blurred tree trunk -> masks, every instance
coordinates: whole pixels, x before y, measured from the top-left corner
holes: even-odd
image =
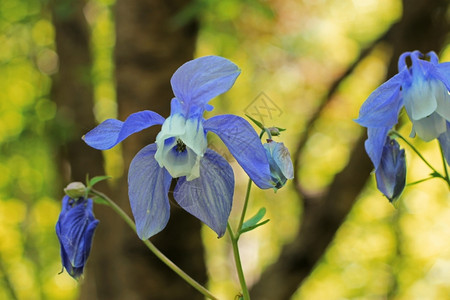
[[[170,1],[118,0],[116,6],[116,26],[117,32],[116,63],[117,93],[120,119],[124,120],[131,113],[146,109],[154,110],[166,117],[170,112],[170,100],[173,96],[170,85],[170,77],[177,68],[193,57],[196,39],[197,27],[195,21],[177,29],[171,25],[172,18],[187,5],[187,1]],[[60,132],[56,142],[61,143],[59,161],[64,185],[70,180],[83,181],[86,173],[92,176],[104,174],[102,153],[85,145],[80,137],[95,126],[93,111],[93,90],[90,75],[92,64],[89,29],[83,13],[85,1],[70,0],[51,2],[52,17],[55,26],[56,44],[61,68],[54,79],[52,94],[58,107],[56,132]],[[88,300],[181,299],[204,299],[201,295],[164,265],[141,243],[136,235],[107,207],[95,206],[96,216],[101,222],[95,235],[93,246],[82,287],[80,298]],[[154,243],[168,256],[199,282],[206,282],[206,270],[203,258],[203,250],[200,232],[200,222],[186,213],[174,208],[167,228],[154,238]],[[140,149],[155,140],[158,127],[129,138],[123,145],[124,164],[128,166],[131,160]],[[106,185],[98,187],[108,194],[129,212],[126,175],[112,194]]]
[[[89,27],[83,13],[85,1],[74,0],[72,1],[52,1],[50,5],[55,33],[55,40],[59,61],[59,71],[53,79],[52,96],[58,107],[56,119],[56,142],[59,146],[58,162],[61,176],[60,188],[71,181],[84,181],[87,173],[92,177],[105,174],[103,166],[104,160],[101,152],[87,146],[81,139],[82,135],[94,127],[96,123],[93,111],[93,88],[91,78],[92,57],[91,56]],[[102,221],[96,232],[91,254],[85,274],[87,279],[83,285],[83,294],[96,298],[97,294],[115,293],[114,284],[119,278],[117,273],[113,271],[111,262],[116,258],[115,241],[110,232],[109,226],[118,220],[108,207],[95,205],[95,216]],[[97,186],[109,195],[108,186],[104,183]],[[61,196],[63,192],[61,188],[59,192]]]
[[[334,180],[323,195],[313,196],[298,193],[304,204],[304,208],[302,220],[297,236],[293,242],[284,246],[277,262],[267,268],[259,280],[251,290],[252,298],[258,300],[289,299],[313,269],[328,247],[336,232],[350,210],[355,200],[363,189],[373,167],[364,150],[364,143],[365,137],[360,137],[354,147],[346,167],[335,176]],[[444,46],[445,39],[449,31],[449,24],[445,16],[449,6],[448,0],[403,0],[404,11],[402,19],[390,29],[381,41],[393,48],[393,54],[388,68],[387,79],[397,73],[397,60],[401,53],[406,51],[419,50],[423,53],[433,50],[438,51]]]
[[[81,139],[82,135],[95,126],[95,120],[93,112],[93,89],[90,76],[92,61],[89,43],[90,43],[89,30],[82,11],[85,1],[54,1],[51,5],[53,22],[55,30],[55,40],[59,61],[59,72],[53,77],[52,96],[57,105],[56,125],[60,131],[57,142],[59,146],[59,159],[60,171],[64,184],[71,180],[84,181],[86,173],[97,175],[103,172],[103,161],[101,153],[87,146]]]
[[[156,111],[166,118],[170,113],[170,100],[174,97],[170,84],[170,79],[175,70],[184,63],[193,58],[197,35],[197,24],[193,21],[181,27],[174,27],[173,23],[174,17],[190,2],[181,0],[152,0],[118,0],[115,7],[116,25],[116,40],[115,57],[119,119],[124,120],[132,113],[146,109]],[[117,264],[123,279],[120,296],[114,299],[203,299],[201,295],[158,260],[127,227],[125,230],[114,230],[121,237],[119,262]],[[171,218],[166,229],[153,238],[152,242],[172,260],[199,282],[205,283],[207,279],[200,232],[201,226],[200,222],[185,212],[175,207],[171,210]],[[132,159],[142,147],[154,142],[161,126],[157,126],[128,138],[122,145],[124,165],[127,169]],[[128,199],[126,175],[120,182],[114,194],[120,205],[130,211]]]

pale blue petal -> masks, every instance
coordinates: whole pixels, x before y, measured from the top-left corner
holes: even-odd
[[[442,133],[446,132],[446,120],[436,112],[425,118],[418,120],[413,121],[413,132],[419,136],[423,141],[428,142],[434,139],[439,137]]]
[[[450,121],[450,95],[448,91],[443,83],[439,81],[435,81],[433,85],[432,86],[434,95],[436,99],[437,103],[437,105],[436,112],[443,117],[448,121]]]
[[[409,117],[412,121],[424,118],[432,114],[437,109],[437,101],[434,92],[434,86],[440,82],[433,76],[435,69],[431,63],[413,58],[412,75],[412,80],[411,84],[404,84],[402,88],[403,92],[404,104]]]
[[[232,62],[222,57],[214,56],[204,56],[188,62],[182,65],[174,74],[171,79],[171,83],[173,91],[176,97],[184,106],[188,113],[192,104],[209,110],[213,107],[206,106],[211,99],[229,90],[232,86],[240,73],[240,69]]]
[[[363,104],[360,109],[359,118],[355,120],[357,123],[365,127],[392,127],[397,123],[399,110],[402,106],[402,98],[400,95],[400,88],[404,77],[408,71],[404,70],[387,81],[377,88],[368,98]]]
[[[389,129],[390,130],[389,126],[384,128],[368,128],[367,132],[368,138],[365,142],[365,147],[366,151],[372,162],[374,166],[375,170],[379,167],[384,146]]]
[[[154,158],[158,161],[160,167],[165,167],[174,178],[184,176],[188,176],[189,181],[199,176],[199,160],[203,155],[207,147],[206,135],[202,124],[204,119],[186,119],[182,114],[175,114],[168,117],[164,123],[161,130],[156,139],[156,143],[158,147]],[[179,143],[183,143],[186,151],[179,151],[178,146]]]
[[[272,181],[274,185],[274,190],[279,189],[284,186],[287,180],[293,178],[293,167],[289,152],[283,143],[273,142],[275,141],[270,141],[262,145],[265,148],[269,163],[271,173]]]
[[[450,62],[443,62],[445,63],[440,63],[440,64],[436,66],[437,70],[437,77],[443,82],[447,89],[448,90],[450,91]]]
[[[443,151],[445,159],[446,159],[448,165],[449,164],[450,166],[450,122],[447,122],[447,128],[446,132],[440,135],[438,139]]]
[[[217,233],[219,237],[223,236],[226,230],[228,218],[231,210],[234,190],[234,176],[232,168],[225,159],[218,154],[208,148],[200,163],[200,177],[188,182],[185,177],[179,178],[174,193],[174,198],[181,207],[191,214],[199,219]]]
[[[128,180],[129,190],[128,192],[132,211],[136,224],[137,233],[140,238],[145,240],[161,231],[166,225],[168,221],[170,212],[170,207],[168,197],[168,192],[172,178],[165,168],[160,168],[154,157],[156,150],[156,144],[151,144],[139,151],[132,161],[129,169]]]
[[[272,188],[269,164],[265,150],[257,134],[249,123],[244,119],[238,116],[232,115],[221,115],[210,118],[203,123],[205,130],[213,132],[218,135],[228,148],[230,152],[248,175],[255,183],[259,187],[263,189]]]
[[[103,150],[110,149],[123,140],[132,134],[140,131],[154,125],[162,124],[165,119],[157,113],[148,110],[142,111],[130,115],[125,122],[113,119],[106,120],[90,131],[83,137],[84,141],[90,146],[96,149]]]

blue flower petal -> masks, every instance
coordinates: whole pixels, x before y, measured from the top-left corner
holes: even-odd
[[[422,119],[432,114],[437,109],[437,101],[435,95],[435,88],[441,84],[435,77],[436,70],[435,66],[428,62],[412,57],[413,63],[411,68],[412,74],[412,79],[411,84],[407,83],[402,86],[402,89],[405,108],[411,120],[413,121]]]
[[[291,179],[294,177],[293,166],[288,149],[282,143],[271,141],[262,145],[265,148],[267,157],[269,162],[272,180],[274,184],[274,189],[279,189],[285,185],[287,179]]]
[[[159,167],[158,162],[153,158],[157,148],[156,144],[150,144],[139,151],[132,161],[130,165],[128,177],[129,191],[129,196],[132,212],[135,220],[137,233],[140,238],[145,240],[159,232],[165,227],[168,221],[170,213],[170,207],[168,197],[168,193],[172,178],[165,168]]]
[[[232,62],[222,57],[214,56],[204,56],[188,62],[182,65],[174,74],[171,79],[171,83],[173,91],[176,97],[184,106],[188,113],[191,105],[195,105],[211,111],[212,106],[206,105],[211,99],[227,91],[231,88],[240,73],[240,69]]]
[[[174,193],[174,198],[181,207],[191,214],[199,219],[217,233],[219,237],[223,236],[226,230],[228,218],[231,210],[234,190],[234,176],[232,168],[224,158],[212,150],[208,149],[200,162],[200,177],[187,182],[186,177],[179,177]]]
[[[402,98],[400,95],[400,88],[404,77],[409,70],[405,70],[399,73],[384,83],[373,92],[363,104],[360,109],[359,116],[355,121],[361,125],[367,127],[392,127],[397,123],[399,110],[402,106]]]
[[[419,120],[413,121],[413,125],[411,135],[413,137],[417,134],[423,141],[428,142],[438,137],[442,134],[446,132],[447,128],[446,127],[446,120],[441,116],[435,112],[429,116],[425,118]]]
[[[384,146],[381,160],[379,168],[376,171],[377,188],[392,202],[396,200],[400,195],[405,187],[406,175],[406,170],[405,151],[401,149],[397,141],[386,138],[386,142]]]
[[[140,131],[154,125],[162,124],[165,119],[155,112],[146,110],[147,111],[141,111],[130,115],[124,122],[114,119],[109,119],[103,122],[86,134],[83,138],[88,145],[96,149],[103,150],[110,149],[123,140],[132,134]]]
[[[445,63],[441,63],[436,66],[437,70],[437,77],[443,82],[447,89],[448,90],[450,90],[450,62],[443,62]]]
[[[434,51],[430,51],[425,55],[428,56],[430,58],[430,62],[435,65],[438,65],[439,63],[439,59],[437,55]]]
[[[384,145],[386,140],[386,137],[390,128],[386,127],[384,128],[368,128],[367,132],[368,138],[365,142],[365,147],[366,151],[372,162],[374,166],[375,170],[377,170],[380,164],[381,159]]]
[[[398,61],[398,70],[399,72],[403,71],[403,70],[408,68],[407,64],[406,63],[406,58],[412,54],[412,52],[405,52],[401,54]]]
[[[248,175],[255,183],[259,187],[263,189],[273,188],[271,180],[269,164],[266,152],[257,134],[251,125],[244,119],[238,116],[232,115],[219,115],[206,120],[203,125],[205,130],[213,132],[218,135],[228,148],[230,152]]]

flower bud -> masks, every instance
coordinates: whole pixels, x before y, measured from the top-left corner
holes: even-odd
[[[65,195],[62,201],[62,209],[56,227],[56,233],[60,243],[60,252],[63,266],[72,278],[78,279],[83,273],[84,267],[89,255],[93,238],[94,232],[99,222],[93,215],[93,200],[81,197],[76,199],[71,198]]]
[[[287,180],[293,178],[293,167],[289,151],[284,145],[283,143],[280,143],[269,140],[268,143],[263,145],[266,151],[266,154],[269,161],[271,176],[274,185],[274,189],[279,189],[284,186]]]
[[[380,191],[388,198],[390,202],[394,202],[400,195],[405,187],[406,175],[406,170],[405,151],[401,149],[397,141],[388,137],[384,146],[379,167],[375,171],[377,186]]]
[[[64,188],[64,190],[65,194],[71,198],[76,199],[82,197],[84,197],[86,193],[86,187],[83,183],[79,182],[73,182],[69,184],[68,184],[66,188]]]
[[[276,127],[271,127],[267,128],[271,135],[272,136],[279,136],[280,134],[280,130]]]

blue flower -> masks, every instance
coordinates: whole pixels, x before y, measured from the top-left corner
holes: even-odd
[[[272,181],[275,183],[274,189],[277,190],[284,186],[288,179],[293,179],[293,167],[289,151],[284,145],[283,143],[275,142],[271,140],[267,140],[269,141],[263,145],[266,151],[269,162]]]
[[[378,189],[392,202],[398,198],[404,189],[406,180],[406,170],[405,151],[401,149],[397,141],[388,137],[387,137],[384,145],[379,167],[375,172]]]
[[[425,56],[418,51],[404,53],[400,56],[398,64],[399,73],[384,83],[374,91],[362,105],[356,122],[368,128],[368,139],[365,144],[366,150],[377,170],[379,165],[387,133],[397,123],[400,110],[404,106],[413,126],[411,136],[418,135],[423,141],[430,141],[441,136],[445,136],[448,131],[447,123],[450,119],[450,63],[439,63],[437,55],[431,51]],[[411,61],[411,67],[407,66],[406,61],[408,57]],[[429,61],[424,58],[428,57]]]
[[[62,263],[67,272],[74,278],[77,279],[83,274],[84,267],[90,252],[94,232],[99,222],[93,215],[93,203],[92,199],[86,199],[81,197],[77,199],[70,198],[69,196],[64,196],[62,203],[62,209],[56,227],[56,233],[60,242]]]
[[[218,135],[247,174],[261,188],[272,188],[269,165],[264,149],[257,134],[249,123],[241,117],[230,115],[221,115],[205,120],[202,115],[213,108],[208,102],[213,98],[229,90],[240,73],[239,67],[225,58],[214,56],[206,56],[187,62],[178,69],[171,78],[171,85],[175,96],[171,103],[171,115],[166,119],[153,111],[143,111],[132,114],[123,122],[111,119],[105,121],[86,134],[84,138],[85,142],[92,147],[102,150],[111,148],[132,134],[154,125],[162,124],[161,130],[157,136],[156,142],[141,149],[131,162],[128,177],[130,203],[135,220],[138,235],[142,239],[147,239],[162,230],[168,222],[170,209],[168,195],[172,178],[178,178],[174,192],[174,198],[181,207],[199,219],[215,231],[219,237],[225,233],[227,221],[231,210],[234,188],[234,175],[231,167],[225,159],[207,147],[206,132],[212,132]]]

